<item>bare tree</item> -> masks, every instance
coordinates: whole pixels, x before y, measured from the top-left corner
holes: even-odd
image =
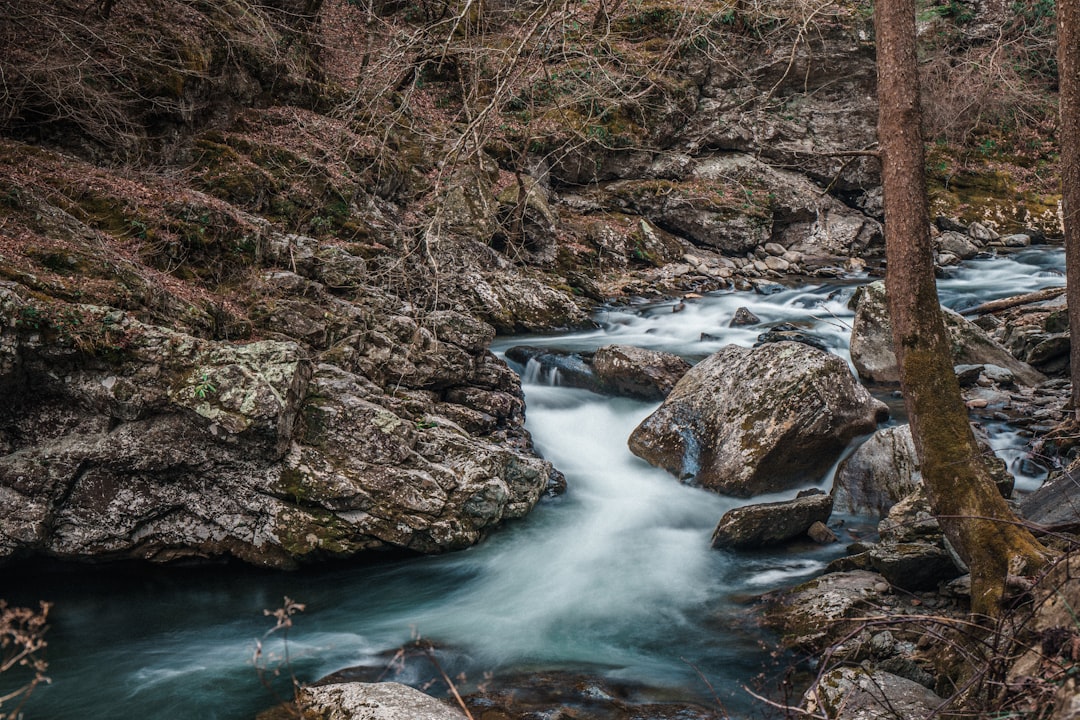
[[[925,484],[933,510],[948,539],[972,571],[972,612],[997,616],[1009,574],[1029,573],[1046,563],[1048,552],[1015,518],[993,484],[978,450],[953,368],[949,340],[940,310],[932,263],[917,68],[914,0],[885,0],[876,4],[874,16],[878,58],[879,130],[884,194],[887,267],[886,281],[895,350],[900,367],[901,385]]]
[[[1063,202],[1067,284],[1067,298],[1070,332],[1073,340],[1070,353],[1072,385],[1072,402],[1076,419],[1080,420],[1080,226],[1077,222],[1077,215],[1080,211],[1080,2],[1076,0],[1058,0],[1056,6],[1057,20],[1060,118],[1059,137],[1061,152],[1061,178]]]

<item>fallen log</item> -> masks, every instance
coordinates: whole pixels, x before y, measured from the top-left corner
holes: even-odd
[[[975,307],[961,311],[961,315],[978,315],[997,312],[1022,305],[1050,300],[1060,296],[1065,293],[1065,287],[1053,287],[1038,291],[987,302],[981,304]]]

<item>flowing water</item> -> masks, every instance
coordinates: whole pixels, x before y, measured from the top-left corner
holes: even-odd
[[[87,573],[65,569],[0,577],[0,596],[20,603],[54,600],[48,657],[53,684],[38,690],[27,707],[28,718],[248,718],[273,703],[273,695],[261,686],[252,658],[256,641],[271,624],[262,611],[278,607],[285,594],[307,605],[284,645],[279,634],[267,640],[263,657],[279,658],[287,650],[299,679],[310,680],[348,666],[384,667],[397,649],[419,635],[437,644],[448,671],[474,680],[520,671],[564,669],[647,684],[658,697],[713,703],[713,691],[734,715],[749,714],[754,706],[743,690],[769,657],[767,640],[747,616],[744,598],[811,575],[843,550],[840,545],[738,555],[709,549],[709,535],[722,513],[741,502],[685,486],[628,453],[625,439],[656,404],[609,398],[559,386],[533,372],[524,376],[529,426],[539,451],[566,474],[570,490],[560,498],[545,500],[527,519],[508,525],[471,550],[438,557],[282,574],[235,569],[137,569]],[[736,307],[746,306],[765,322],[803,322],[844,358],[852,312],[846,306],[855,286],[834,284],[788,289],[773,295],[730,293],[702,298],[675,314],[670,303],[599,311],[599,329],[567,336],[502,339],[495,350],[526,343],[578,350],[619,342],[670,351],[698,360],[728,343],[752,345],[761,328],[731,329],[726,326]],[[1061,251],[1039,248],[1002,259],[969,263],[941,286],[943,302],[955,308],[1063,282]],[[1013,462],[1023,454],[1022,439],[1003,426],[993,429],[998,450]],[[418,669],[404,678],[420,684],[428,680]]]

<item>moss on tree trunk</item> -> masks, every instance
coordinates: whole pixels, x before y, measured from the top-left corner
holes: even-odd
[[[1068,312],[1071,338],[1080,338],[1080,226],[1077,221],[1080,210],[1080,0],[1058,0],[1056,7],[1058,43],[1059,101],[1060,116],[1059,139],[1061,150],[1061,175],[1066,262]],[[1080,342],[1072,342],[1070,353],[1072,388],[1072,401],[1076,418],[1080,421]]]
[[[997,615],[1008,574],[1030,572],[1045,563],[1048,551],[1017,521],[993,484],[976,443],[953,369],[948,335],[943,322],[934,279],[918,93],[914,0],[884,0],[875,6],[875,28],[878,52],[879,132],[884,190],[887,267],[886,283],[894,345],[900,371],[901,385],[925,484],[932,508],[950,542],[972,570],[972,612]]]

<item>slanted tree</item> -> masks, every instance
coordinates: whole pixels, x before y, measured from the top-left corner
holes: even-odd
[[[1058,0],[1056,4],[1057,19],[1059,98],[1060,123],[1059,128],[1059,140],[1061,151],[1061,171],[1066,259],[1067,301],[1071,338],[1080,338],[1080,227],[1078,223],[1080,211],[1080,0]],[[1072,403],[1076,420],[1080,422],[1080,340],[1071,344],[1070,354],[1072,385]]]
[[[1047,550],[1020,524],[996,489],[977,446],[953,368],[950,343],[940,309],[933,269],[918,86],[914,0],[880,0],[875,7],[879,108],[878,127],[883,180],[887,269],[886,282],[895,351],[899,364],[901,385],[926,490],[934,513],[950,543],[972,571],[972,612],[997,616],[1009,574],[1029,574],[1047,562]]]

